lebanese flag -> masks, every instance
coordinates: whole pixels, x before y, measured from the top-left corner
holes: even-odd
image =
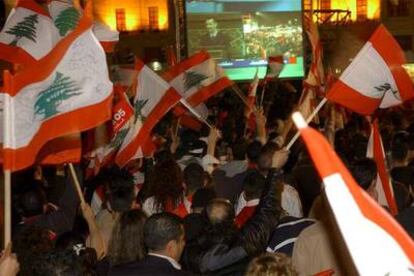
[[[115,47],[119,40],[119,32],[117,31],[111,30],[110,27],[103,23],[104,22],[95,21],[93,29],[93,31],[98,40],[104,48],[105,52],[109,53],[113,52]]]
[[[386,108],[398,105],[414,97],[413,83],[402,65],[406,63],[403,51],[392,36],[382,24],[376,30],[369,40],[360,51],[338,80],[328,92],[327,97],[330,100],[346,107],[355,112],[365,115],[371,114],[378,108]]]
[[[52,0],[48,5],[48,9],[50,14],[57,29],[58,29],[60,38],[63,38],[76,28],[82,16],[82,10],[76,0],[74,4],[72,1],[56,0]]]
[[[58,36],[58,32],[49,14],[39,5],[33,0],[19,0],[14,8],[11,12],[3,28],[0,33],[0,59],[13,63],[25,65],[32,65],[38,60],[47,55],[52,49],[56,43]]]
[[[349,252],[360,275],[410,275],[414,262],[414,242],[398,223],[357,184],[323,135],[308,126],[300,113],[295,113],[292,118],[298,128],[315,166],[323,181],[325,193]]]
[[[163,76],[166,81],[181,94],[182,97],[193,107],[194,107],[204,102],[209,98],[220,92],[224,89],[232,85],[232,83],[225,74],[222,68],[217,65],[207,52],[201,51],[180,63],[170,68]]]
[[[81,159],[81,142],[80,133],[76,133],[76,134],[60,137],[53,140],[45,144],[39,152],[37,159],[37,163],[44,165],[55,165],[67,163],[79,163]]]
[[[280,74],[283,69],[284,65],[283,56],[270,56],[268,59],[268,64],[267,71],[265,79],[268,80],[275,79],[273,78],[278,78]]]
[[[109,79],[104,51],[93,35],[90,21],[86,18],[82,18],[77,28],[59,42],[51,52],[34,66],[26,68],[13,77],[5,73],[4,116],[5,127],[4,134],[4,168],[13,171],[23,169],[33,164],[39,151],[48,141],[63,136],[80,132],[97,126],[109,119],[112,101],[112,84]]]
[[[391,212],[394,216],[397,215],[398,211],[395,199],[392,185],[390,177],[388,172],[385,154],[382,141],[379,130],[377,118],[371,125],[371,132],[368,144],[367,151],[367,157],[374,159],[377,165],[378,170],[378,174],[376,184],[376,188],[378,192],[379,200],[378,198],[379,203],[383,205],[388,206]]]
[[[305,81],[308,85],[316,87],[320,87],[324,85],[325,81],[325,75],[324,71],[322,58],[323,58],[322,50],[322,46],[319,35],[318,26],[313,21],[310,17],[305,15],[304,20],[304,27],[312,48],[312,62],[309,70],[308,75]]]
[[[125,66],[112,66],[112,73],[113,79],[115,83],[120,85],[126,89],[130,87],[134,82],[134,80],[136,80],[138,72],[134,69],[136,68],[132,68]]]
[[[143,157],[143,148],[149,139],[151,139],[151,131],[161,119],[181,98],[180,94],[172,87],[148,67],[144,65],[141,61],[137,61],[136,66],[138,73],[136,81],[137,85],[136,92],[133,104],[135,112],[134,121],[131,125],[116,156],[116,162],[119,167],[124,167],[130,160]]]

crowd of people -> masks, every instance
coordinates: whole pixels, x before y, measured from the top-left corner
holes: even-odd
[[[0,261],[0,275],[223,275],[315,275],[322,272],[326,275],[356,275],[357,273],[339,232],[323,191],[323,185],[303,145],[299,140],[289,152],[283,147],[296,130],[290,126],[290,115],[295,108],[300,95],[288,83],[276,82],[268,85],[263,107],[256,111],[256,129],[247,128],[243,105],[231,91],[224,92],[208,103],[211,115],[208,120],[217,127],[210,129],[204,126],[198,131],[181,127],[176,132],[177,122],[173,116],[166,116],[153,131],[157,146],[152,156],[131,162],[126,168],[109,167],[101,169],[97,176],[87,179],[83,178],[83,166],[79,164],[77,172],[84,189],[85,204],[79,197],[65,166],[36,168],[13,174],[13,246],[5,250]],[[399,212],[396,218],[410,235],[414,235],[414,212],[412,193],[414,177],[414,117],[410,107],[398,108],[377,113]],[[370,130],[367,118],[351,113],[338,115],[337,107],[328,104],[320,113],[319,122],[312,124],[326,135],[358,183],[373,199],[377,199],[377,167],[374,161],[366,157],[366,152]]]

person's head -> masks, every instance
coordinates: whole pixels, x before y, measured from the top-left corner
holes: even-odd
[[[133,204],[135,196],[134,193],[134,183],[133,178],[131,174],[125,170],[120,169],[116,167],[114,167],[104,172],[103,173],[102,178],[105,182],[106,186],[106,197],[108,201],[108,208],[115,212],[124,212],[130,210]]]
[[[185,167],[183,174],[184,176],[184,182],[186,186],[186,191],[188,195],[192,195],[193,194],[199,189],[203,187],[204,183],[204,170],[202,166],[197,163],[191,163]]]
[[[400,165],[405,166],[407,161],[408,161],[408,151],[409,153],[408,145],[403,141],[393,141],[392,145],[391,146],[391,152],[392,158],[394,165]]]
[[[258,162],[262,147],[262,144],[258,141],[254,141],[250,143],[247,148],[247,157],[250,162],[256,163]]]
[[[232,151],[233,159],[236,160],[244,160],[246,159],[247,145],[246,140],[242,139],[238,139],[232,146]]]
[[[265,177],[257,171],[253,171],[253,172],[246,176],[246,177],[243,184],[243,188],[245,199],[248,201],[255,199],[259,199],[261,197],[263,190],[265,186]]]
[[[172,258],[177,261],[179,261],[185,245],[185,241],[184,228],[181,220],[178,216],[168,213],[160,213],[152,216],[148,218],[144,226],[144,241],[149,253],[154,253],[167,256]]]
[[[184,188],[183,187],[183,175],[181,169],[177,163],[173,160],[168,160],[162,163],[158,163],[153,167],[149,177],[150,190],[150,194],[154,197],[155,203],[158,209],[166,209],[168,202],[172,202],[176,207],[181,199],[182,200]]]
[[[44,213],[47,202],[46,195],[40,187],[31,187],[26,191],[18,198],[18,202],[15,205],[16,210],[20,216],[26,218],[36,216]]]
[[[262,174],[266,174],[272,167],[273,156],[275,152],[275,150],[269,146],[264,146],[261,151],[258,161],[258,169]]]
[[[193,213],[200,213],[204,210],[208,203],[216,197],[216,195],[213,189],[207,188],[201,188],[196,191],[194,195],[192,200],[192,204],[191,208]]]
[[[107,255],[111,265],[117,265],[130,262],[138,261],[144,258],[145,254],[144,235],[144,225],[146,220],[146,216],[144,212],[140,210],[130,210],[130,211],[122,213],[115,225],[112,232]]]
[[[207,32],[208,30],[209,34],[214,34],[217,30],[217,25],[218,25],[215,19],[213,18],[209,18],[205,21]]]
[[[250,263],[247,269],[246,276],[268,276],[272,275],[277,276],[294,276],[298,275],[293,266],[290,258],[286,255],[282,253],[265,253],[253,259]]]
[[[218,198],[211,200],[206,207],[206,214],[209,221],[212,225],[221,224],[232,224],[234,220],[235,215],[233,207],[229,201],[225,199],[221,198]]]
[[[357,161],[352,164],[351,168],[351,172],[354,178],[361,188],[362,188],[376,200],[378,196],[376,191],[375,186],[377,175],[377,168],[376,164],[374,160],[368,158],[364,158]]]

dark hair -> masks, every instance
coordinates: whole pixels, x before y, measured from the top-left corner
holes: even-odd
[[[405,142],[401,141],[394,141],[391,147],[392,159],[398,161],[403,161],[407,158],[409,149],[407,144]]]
[[[263,276],[272,275],[293,276],[298,275],[293,266],[290,258],[286,255],[282,253],[264,253],[251,261],[248,267],[245,276]]]
[[[265,181],[266,183],[265,177],[258,172],[254,171],[249,174],[246,177],[243,184],[243,188],[245,196],[247,201],[254,199],[260,198],[265,187]]]
[[[213,189],[207,188],[200,188],[202,189],[198,189],[195,193],[192,200],[192,208],[205,208],[208,203],[213,199],[216,197],[215,191]]]
[[[154,196],[154,200],[156,208],[162,210],[166,210],[170,202],[174,210],[183,199],[183,177],[181,169],[178,165],[174,160],[168,160],[168,161],[156,164],[152,169],[149,180],[150,182],[150,194]]]
[[[134,183],[132,175],[128,171],[115,167],[113,167],[104,172],[102,176],[107,186],[106,195],[109,203],[112,210],[116,212],[124,212],[129,210],[135,197],[134,192]]]
[[[144,258],[145,254],[144,237],[144,225],[146,220],[146,216],[144,212],[140,210],[131,210],[122,214],[114,226],[109,244],[108,253],[107,255],[110,262],[111,266],[131,262],[138,261]]]
[[[183,172],[184,177],[184,181],[186,185],[188,194],[189,193],[193,193],[198,189],[203,187],[204,183],[204,170],[202,166],[197,163],[189,163],[191,164],[187,165]]]
[[[261,152],[262,146],[262,144],[258,141],[254,141],[250,143],[247,148],[247,158],[251,161],[255,163],[257,163],[258,160]]]
[[[356,181],[364,190],[368,190],[374,180],[376,179],[377,175],[377,168],[376,164],[373,160],[368,158],[364,158],[357,161],[351,166],[351,172],[353,176]]]
[[[17,210],[20,216],[29,217],[39,215],[43,213],[43,208],[44,206],[47,202],[46,196],[43,190],[37,185],[32,187],[21,195],[20,195],[18,204],[17,205]]]
[[[232,152],[234,160],[245,160],[246,156],[247,148],[247,144],[245,140],[243,139],[238,139],[232,146]]]
[[[58,237],[55,243],[55,249],[58,250],[62,251],[64,250],[74,248],[72,247],[79,244],[83,244],[86,242],[85,241],[81,234],[77,232],[73,231],[68,231],[58,236]]]
[[[181,236],[182,236],[184,231],[181,219],[177,216],[173,214],[164,212],[164,213],[155,214],[148,218],[144,226],[144,238],[145,244],[150,251],[159,251],[164,249],[169,242],[174,240],[178,242]]]
[[[216,198],[216,199],[211,200],[207,206],[206,207],[206,212],[208,219],[212,225],[217,224],[219,224],[225,222],[233,222],[235,216],[234,211],[234,210],[231,204],[228,200],[220,198]]]

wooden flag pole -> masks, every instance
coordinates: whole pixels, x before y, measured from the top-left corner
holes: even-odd
[[[263,107],[264,95],[265,91],[267,87],[267,82],[265,79],[262,89],[260,104],[260,105],[258,106]]]
[[[71,175],[73,180],[73,184],[74,184],[81,202],[83,205],[85,202],[85,200],[83,194],[78,178],[74,167],[72,163],[69,163],[69,167]]]
[[[9,170],[5,170],[4,173],[4,249],[11,241],[11,171]]]
[[[320,110],[325,104],[327,102],[327,98],[325,98],[321,100],[321,101],[318,105],[314,110],[310,116],[306,119],[306,123],[309,124],[317,114]],[[290,149],[300,136],[299,130],[295,135],[290,141],[287,145],[286,148],[287,150],[291,150]]]

